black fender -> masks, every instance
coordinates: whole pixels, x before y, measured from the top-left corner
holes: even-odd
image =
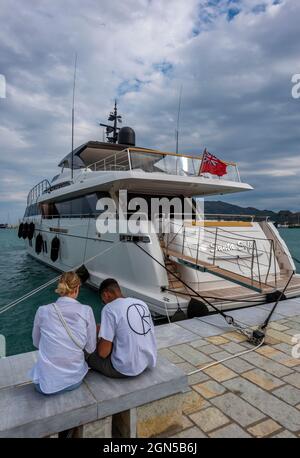
[[[60,241],[58,237],[56,236],[52,239],[51,246],[51,252],[50,257],[53,262],[56,262],[58,258],[59,254],[60,245]]]
[[[35,245],[35,252],[38,254],[40,254],[42,250],[43,243],[43,239],[41,234],[38,234],[36,238]]]
[[[29,226],[27,222],[26,222],[23,224],[22,237],[25,241],[26,237],[27,239],[28,233]]]
[[[18,229],[18,238],[21,238],[22,236],[24,224],[25,223],[21,222]]]
[[[29,225],[28,232],[28,239],[31,240],[32,240],[34,234],[35,228],[35,226],[33,222],[32,221]]]

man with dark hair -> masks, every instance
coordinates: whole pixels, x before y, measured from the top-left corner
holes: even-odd
[[[96,351],[88,357],[88,363],[91,368],[109,377],[118,378],[136,376],[142,373],[145,369],[155,367],[157,355],[157,351],[153,324],[150,312],[147,305],[142,301],[137,299],[124,297],[118,283],[115,279],[106,279],[101,284],[99,290],[99,294],[102,301],[105,305],[102,310],[101,315],[101,323],[98,335],[98,342]]]

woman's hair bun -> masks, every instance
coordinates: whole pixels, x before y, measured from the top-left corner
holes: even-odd
[[[57,293],[61,296],[65,296],[74,292],[81,284],[81,282],[79,276],[74,272],[65,272],[60,278],[58,282],[58,285],[55,291]]]

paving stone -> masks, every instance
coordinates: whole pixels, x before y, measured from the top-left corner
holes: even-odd
[[[193,426],[193,424],[191,420],[185,415],[183,415],[182,418],[182,428],[183,430]]]
[[[300,331],[298,331],[300,330],[296,328],[292,328],[290,329],[285,331],[285,335],[286,334],[292,337],[297,336],[299,336]]]
[[[294,373],[282,378],[284,379],[283,380],[288,383],[300,389],[300,377],[298,373]]]
[[[182,415],[182,421],[181,426],[174,426],[170,428],[169,433],[173,435],[169,437],[175,437],[175,435],[179,434],[190,428],[194,427],[194,426],[193,422],[187,417],[188,416]],[[158,438],[165,438],[166,436],[166,432],[163,432],[163,433],[156,436]]]
[[[193,386],[194,391],[195,390],[203,396],[208,399],[224,393],[227,390],[222,385],[214,381],[210,380],[209,381]]]
[[[198,335],[198,337],[202,337],[202,338],[211,336],[215,335],[219,335],[223,333],[225,328],[221,329],[213,325],[204,322],[197,318],[193,318],[193,319],[184,320],[177,323],[182,328],[187,330],[192,333]],[[196,340],[196,336],[195,339],[190,339],[192,340]]]
[[[218,332],[212,335],[220,335],[226,332],[229,332],[233,330],[232,326],[230,326],[220,314],[211,314],[213,315],[208,315],[201,317],[197,318],[200,322],[204,323],[207,326],[212,326],[219,331]],[[210,337],[208,334],[206,337]]]
[[[287,317],[284,318],[279,320],[276,320],[276,323],[283,324],[283,325],[289,321],[290,319]],[[292,318],[295,319],[296,319],[296,317]]]
[[[176,434],[172,436],[169,437],[173,439],[178,438],[205,438],[207,437],[198,427],[194,426],[194,427],[187,429]]]
[[[274,421],[270,419],[269,419],[249,428],[248,427],[248,432],[249,432],[256,437],[260,438],[268,436],[273,433],[283,428],[280,425]]]
[[[194,340],[188,344],[195,348],[201,348],[202,346],[206,346],[207,344],[206,340],[202,339],[196,339],[198,340]]]
[[[234,332],[229,332],[222,335],[225,339],[229,339],[231,341],[239,343],[240,342],[246,341],[247,339],[246,337],[237,332],[233,331]]]
[[[201,352],[207,355],[211,355],[213,353],[219,352],[220,350],[220,348],[219,347],[212,344],[208,344],[210,345],[201,346]]]
[[[200,383],[209,379],[209,376],[203,372],[201,371],[202,372],[197,372],[194,374],[188,376],[188,383],[191,387],[192,386],[196,384]]]
[[[212,404],[213,404],[225,413],[241,426],[245,427],[258,421],[266,416],[235,394],[231,393],[227,393],[211,400]]]
[[[275,356],[283,355],[282,354],[282,352],[272,346],[268,345],[265,345],[260,348],[256,350],[256,352],[264,356],[271,358]],[[285,355],[284,355],[285,357],[287,356]]]
[[[169,349],[167,348],[165,348],[158,351],[159,354],[167,359],[174,364],[184,362],[184,359],[179,356],[173,352]]]
[[[284,331],[288,329],[289,329],[289,327],[285,325],[275,322],[271,322],[270,324],[269,322],[269,327],[278,331]]]
[[[275,348],[289,355],[291,355],[292,351],[292,346],[291,344],[283,343],[278,343],[280,344],[275,344],[274,347]]]
[[[196,367],[191,364],[187,362],[183,362],[185,363],[179,363],[175,365],[180,368],[185,374],[187,374],[197,369]]]
[[[223,382],[225,387],[231,391],[240,396],[268,416],[291,431],[298,431],[300,428],[300,411],[284,402],[273,395],[267,392],[250,382],[241,377]]]
[[[214,407],[210,407],[208,408],[190,415],[191,420],[205,432],[208,432],[218,428],[228,423],[229,423],[229,419],[218,409]]]
[[[276,339],[273,337],[266,335],[265,338],[265,344],[272,345],[279,344],[280,342],[280,340]]]
[[[243,377],[252,382],[256,384],[262,388],[269,391],[280,386],[284,385],[283,381],[273,376],[267,372],[259,369],[254,369],[243,374]]]
[[[213,360],[206,355],[186,344],[182,344],[171,348],[173,352],[174,352],[181,357],[187,361],[195,366],[212,361]]]
[[[294,406],[298,404],[300,400],[300,390],[297,388],[293,386],[289,385],[285,385],[285,386],[275,390],[273,392],[276,396],[288,403]]]
[[[291,336],[288,335],[282,332],[277,331],[272,329],[268,329],[267,332],[267,336],[269,336],[273,337],[278,340],[285,343],[291,343]]]
[[[242,352],[246,350],[243,346],[234,342],[230,342],[230,343],[222,345],[222,349],[232,354],[237,354]]]
[[[252,343],[245,341],[246,342],[242,342],[239,344],[243,346],[244,348],[245,346],[245,350],[249,349],[253,349],[254,347]]]
[[[299,315],[300,311],[300,303],[298,302],[294,299],[289,299],[278,303],[276,311],[276,313],[283,316],[287,318],[292,317]],[[271,303],[269,304],[262,304],[261,308],[269,311],[271,310],[274,304],[275,303]]]
[[[274,438],[296,438],[296,436],[289,431],[285,430],[271,437]]]
[[[255,352],[253,352],[241,356],[241,358],[245,360],[251,364],[264,370],[270,373],[275,376],[280,377],[284,377],[282,376],[289,375],[292,371],[292,370],[283,365],[280,364]]]
[[[223,365],[235,372],[239,374],[240,374],[255,368],[254,367],[239,357],[235,357],[235,358],[222,362]],[[213,355],[214,359],[217,355],[221,356],[222,352]],[[223,357],[219,358],[216,359],[219,360],[223,359]],[[224,354],[224,358],[227,357]]]
[[[226,426],[215,431],[208,435],[212,438],[250,438],[251,436],[239,426],[236,424],[231,424],[227,426]]]
[[[296,320],[294,321],[287,321],[285,325],[286,326],[290,328],[288,329],[294,329],[300,331],[300,322],[297,322]]]
[[[200,410],[210,405],[201,395],[192,389],[191,390],[183,394],[183,413],[187,415]]]
[[[276,355],[273,357],[271,358],[290,368],[297,368],[297,366],[300,366],[300,360],[290,357],[289,359],[286,354],[282,353],[282,355]]]
[[[237,376],[237,374],[223,365],[222,364],[218,364],[218,365],[208,368],[203,371],[211,377],[220,382],[222,382],[229,379]]]
[[[222,336],[210,336],[212,337],[207,337],[206,340],[210,343],[216,345],[221,345],[229,342],[230,341]]]
[[[231,311],[230,314],[236,321],[242,325],[242,326],[246,324],[249,326],[259,325],[264,322],[268,314],[267,314],[265,310],[258,307],[252,307],[250,308],[248,307],[243,309]],[[281,318],[281,315],[277,314],[275,310],[272,316],[270,321],[272,322]]]
[[[157,343],[159,349],[165,348],[169,348],[170,346],[192,341],[196,339],[197,335],[188,330],[185,329],[175,323],[168,324],[157,326],[155,328],[155,332]]]
[[[219,361],[220,361],[226,358],[234,356],[232,354],[225,351],[220,351],[216,353],[213,353],[211,356],[214,360]],[[222,347],[221,346],[219,350],[221,350]]]

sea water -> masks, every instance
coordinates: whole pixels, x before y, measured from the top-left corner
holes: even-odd
[[[58,276],[57,272],[35,260],[26,253],[24,240],[17,237],[17,231],[13,229],[0,229],[0,310],[6,305],[22,296],[50,280]],[[30,351],[34,349],[32,343],[31,335],[33,322],[36,310],[41,305],[55,301],[58,296],[54,293],[56,282],[37,294],[13,307],[4,313],[0,314],[0,334],[4,335],[6,339],[7,356]],[[83,286],[80,292],[79,301],[92,307],[95,315],[96,321],[100,323],[100,315],[102,306],[96,292],[87,287]],[[293,256],[300,260],[300,229],[293,229],[283,228],[279,231],[287,244]],[[300,272],[300,263],[296,263],[297,271]]]

